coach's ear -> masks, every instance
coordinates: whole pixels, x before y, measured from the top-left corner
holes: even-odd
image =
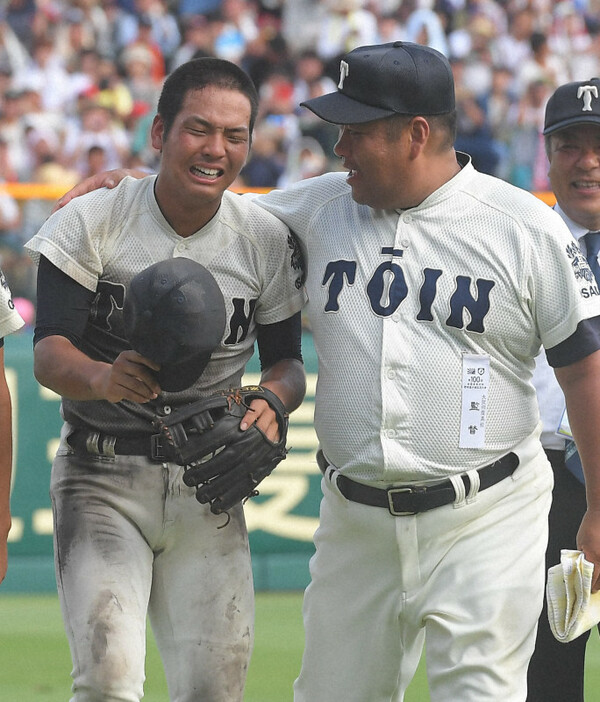
[[[428,143],[430,137],[431,129],[427,120],[421,116],[416,116],[409,122],[410,152],[410,156],[415,159],[423,150]]]

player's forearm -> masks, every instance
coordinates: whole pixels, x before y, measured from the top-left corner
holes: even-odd
[[[292,412],[299,407],[303,400],[306,392],[306,376],[304,365],[299,361],[295,359],[286,359],[279,361],[264,371],[261,376],[261,385],[265,386],[275,393],[284,404],[288,412]]]
[[[93,360],[77,349],[66,337],[56,336],[49,336],[40,340],[36,345],[34,351],[34,375],[39,383],[60,395],[75,400],[91,400],[104,399],[101,389],[100,377],[109,368],[109,364]]]

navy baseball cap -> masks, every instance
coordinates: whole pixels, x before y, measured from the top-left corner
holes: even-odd
[[[546,105],[543,134],[547,135],[576,124],[595,124],[600,125],[600,79],[595,77],[585,81],[572,82],[559,86],[549,99]]]
[[[123,316],[126,337],[134,350],[162,366],[156,377],[162,389],[173,392],[184,390],[196,382],[204,370],[215,348],[220,344],[225,329],[226,317],[224,298],[216,281],[210,272],[200,264],[186,258],[173,258],[152,265],[138,274],[131,280],[124,303]]]
[[[431,47],[408,42],[398,41],[379,45],[358,47],[344,56],[340,63],[340,75],[337,92],[320,96],[300,103],[323,120],[335,124],[356,124],[388,117],[396,114],[413,115],[437,115],[452,112],[455,108],[455,93],[452,69],[445,56]]]

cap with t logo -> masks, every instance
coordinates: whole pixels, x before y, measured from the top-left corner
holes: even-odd
[[[596,77],[586,81],[571,82],[558,87],[548,101],[546,107],[543,134],[547,135],[576,124],[600,124],[600,79]]]
[[[397,114],[412,115],[436,115],[448,113],[455,109],[454,81],[451,67],[445,56],[431,47],[408,42],[399,41],[379,45],[359,47],[344,55],[340,63],[340,76],[336,92],[320,96],[301,103],[323,120],[336,124],[354,124],[368,122]]]

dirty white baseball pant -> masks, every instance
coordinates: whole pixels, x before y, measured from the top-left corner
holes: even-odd
[[[544,554],[547,537],[547,518],[551,497],[552,473],[541,449],[506,479],[478,494],[474,502],[457,507],[448,505],[414,516],[393,517],[386,509],[348,502],[329,479],[324,477],[320,524],[315,535],[316,552],[311,561],[311,582],[305,594],[304,617],[306,640],[301,674],[295,684],[295,702],[401,702],[418,664],[424,640],[426,644],[427,671],[432,702],[523,702],[526,698],[526,673],[542,603],[544,584]]]
[[[143,694],[146,620],[148,613],[162,658],[172,702],[241,702],[253,639],[254,602],[252,576],[247,536],[242,509],[231,510],[231,522],[222,529],[227,517],[213,515],[195,499],[194,490],[183,485],[179,465],[153,463],[142,457],[97,458],[58,454],[52,467],[51,490],[55,523],[55,556],[58,590],[73,662],[73,702],[139,702]]]

